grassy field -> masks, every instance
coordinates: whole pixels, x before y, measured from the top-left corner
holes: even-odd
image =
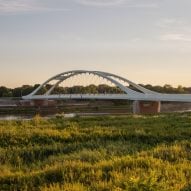
[[[186,113],[180,114],[170,114],[155,116],[135,116],[81,117],[70,119],[57,118],[48,120],[44,120],[37,116],[32,121],[0,121],[0,191],[8,190],[15,191],[29,190],[30,191],[57,191],[61,190],[72,191],[118,191],[122,190],[137,191],[187,191],[191,190],[191,114]]]

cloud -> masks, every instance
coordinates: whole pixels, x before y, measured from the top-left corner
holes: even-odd
[[[4,12],[7,13],[11,12],[24,11],[30,11],[34,9],[35,8],[35,4],[34,6],[33,1],[15,0],[0,0],[0,12]]]
[[[191,42],[191,37],[189,35],[174,33],[168,33],[170,34],[165,34],[160,37],[161,40],[166,41],[174,41],[187,42]]]
[[[171,18],[163,18],[165,19],[161,19],[156,25],[161,28],[165,29],[166,28],[179,28],[183,26],[186,26],[187,25],[186,21],[182,20],[183,19]]]
[[[62,2],[60,7],[56,7],[57,5],[58,0],[54,0],[53,2],[46,0],[0,0],[0,14],[10,14],[27,13],[32,12],[61,11],[67,11],[72,9],[65,8],[69,6],[67,5],[72,5],[73,3],[77,3],[86,6],[106,7],[115,6],[119,6],[128,8],[149,8],[156,7],[157,5],[155,0],[71,0],[66,0]],[[52,4],[53,5],[55,6],[53,8]]]
[[[77,0],[77,2],[84,5],[99,6],[110,6],[124,4],[122,3],[126,2],[126,0]]]
[[[25,13],[31,12],[46,11],[64,11],[69,9],[61,8],[55,8],[49,7],[46,5],[40,4],[40,0],[39,1],[35,0],[0,0],[0,14],[8,14]]]
[[[153,2],[154,3],[138,3],[130,5],[128,6],[131,7],[134,8],[132,7],[137,8],[157,8],[158,6],[158,4]]]
[[[125,5],[126,7],[139,8],[153,8],[158,6],[159,5],[155,2],[151,1],[146,0],[148,1],[140,0],[142,1],[138,0],[75,0],[77,3],[88,6],[92,6],[105,7],[112,6]]]
[[[158,28],[159,26],[161,30],[162,28],[163,33],[160,37],[160,40],[164,41],[168,41],[185,42],[191,42],[191,28],[190,23],[185,20],[181,19],[173,18],[167,18],[160,20],[157,24]]]

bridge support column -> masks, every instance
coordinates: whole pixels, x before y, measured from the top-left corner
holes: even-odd
[[[153,101],[148,102],[150,101],[134,101],[133,104],[133,113],[136,114],[155,114],[160,113],[161,109],[161,102],[157,101],[153,102]]]

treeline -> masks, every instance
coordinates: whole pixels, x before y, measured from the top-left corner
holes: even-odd
[[[123,91],[119,89],[121,88],[105,85],[107,84],[102,84],[97,86],[92,84],[93,85],[83,86],[63,87],[60,86],[55,88],[52,94],[68,94],[87,93],[91,93],[95,94],[98,93],[102,94],[109,93],[115,93],[113,94],[123,93]],[[0,97],[20,97],[29,94],[39,86],[39,84],[35,84],[34,86],[28,85],[24,85],[21,87],[13,88],[9,88],[2,86],[0,86]],[[187,93],[191,93],[191,87],[187,87],[179,86],[176,88],[171,86],[171,85],[158,86],[146,85],[142,85],[141,83],[141,86],[154,91],[162,93],[181,93],[185,94]],[[52,86],[53,85],[47,84],[48,85],[44,86],[38,94],[42,94],[49,90]],[[130,86],[129,88],[134,89],[134,88]]]
[[[191,92],[191,87],[184,87],[180,85],[176,88],[172,86],[167,84],[163,86],[159,86],[145,85],[139,84],[142,86],[148,89],[161,93],[171,93],[169,94],[174,93],[190,94]]]

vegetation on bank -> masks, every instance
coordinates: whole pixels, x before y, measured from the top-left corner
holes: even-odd
[[[75,94],[73,93],[113,93],[117,94],[118,93],[122,93],[122,92],[119,88],[106,85],[107,84],[101,84],[97,86],[92,84],[87,86],[82,86],[64,87],[60,86],[56,87],[52,93]],[[0,97],[20,97],[26,95],[27,95],[37,88],[40,85],[38,84],[33,85],[35,86],[27,85],[23,85],[22,87],[18,87],[13,89],[2,86],[0,86]],[[170,85],[158,86],[146,85],[142,85],[142,86],[151,90],[163,93],[191,93],[191,87],[185,87],[179,86],[176,88],[175,88]],[[39,94],[44,93],[52,87],[52,85],[51,84],[47,84],[46,86],[41,89],[41,93],[40,91]],[[133,87],[129,87],[132,88],[133,90]]]
[[[170,114],[155,116],[122,116],[78,117],[70,119],[60,118],[45,120],[38,116],[29,121],[0,121],[0,191],[6,190],[55,191],[63,190],[70,191],[119,191],[123,190],[136,191],[188,191],[191,187],[191,114],[186,113],[180,114]]]

